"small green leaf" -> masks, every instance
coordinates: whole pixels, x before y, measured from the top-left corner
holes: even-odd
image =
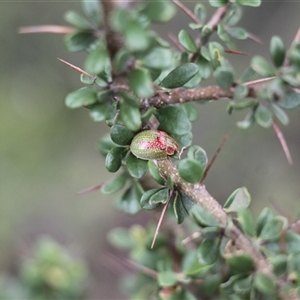
[[[217,219],[207,210],[201,206],[197,205],[193,205],[193,206],[190,211],[190,213],[198,224],[203,227],[211,226],[218,227],[219,225],[219,223]]]
[[[191,131],[183,135],[177,135],[173,133],[171,134],[172,136],[176,141],[179,145],[181,147],[187,147],[191,146],[193,139],[193,134]]]
[[[255,232],[255,225],[253,215],[249,209],[247,208],[242,208],[238,211],[237,215],[239,216],[237,218],[243,230],[248,236],[253,237]]]
[[[124,40],[126,45],[129,50],[134,51],[143,51],[147,49],[149,45],[150,41],[147,30],[143,28],[139,22],[135,20],[131,20],[126,26],[124,29],[125,29],[124,34]]]
[[[91,108],[90,115],[93,120],[93,121],[97,122],[101,122],[101,121],[105,120],[107,108],[106,104],[102,103],[99,103]]]
[[[242,74],[240,77],[238,81],[240,84],[253,80],[257,77],[257,73],[250,67],[248,67]]]
[[[106,156],[109,151],[113,148],[113,147],[118,146],[111,140],[110,135],[107,134],[102,138],[99,140],[98,145],[98,149],[100,153],[104,156]]]
[[[93,51],[89,53],[85,62],[85,68],[89,73],[94,74],[99,74],[104,71],[106,67],[109,62],[109,59],[108,54],[106,50],[101,43],[99,46],[94,49],[93,50]]]
[[[173,202],[173,209],[177,223],[178,224],[179,224],[183,223],[186,213],[185,207],[183,205],[180,194],[178,192]]]
[[[130,105],[129,105],[126,103],[121,103],[120,117],[123,123],[127,128],[128,130],[132,131],[136,131],[140,129],[142,123],[141,120],[141,115],[139,109]]]
[[[140,199],[140,204],[143,209],[150,210],[155,209],[161,203],[150,203],[150,198],[160,190],[159,188],[155,189],[151,189],[145,192]]]
[[[158,69],[166,69],[171,67],[174,59],[173,56],[174,56],[173,52],[169,49],[164,48],[160,47],[158,47],[151,49],[151,50],[142,60],[142,64],[147,67],[149,68]]]
[[[282,226],[281,221],[275,218],[265,223],[260,233],[259,237],[264,241],[269,241],[276,240],[279,238]]]
[[[175,273],[171,271],[162,271],[164,272],[159,272],[157,276],[158,284],[162,287],[171,287],[175,285],[177,281],[177,278],[176,273]]]
[[[109,231],[107,236],[109,243],[116,247],[120,249],[129,249],[132,247],[133,243],[133,241],[127,229],[125,228],[118,227],[111,230]]]
[[[236,0],[237,3],[244,6],[248,6],[257,7],[261,5],[261,0]]]
[[[255,119],[257,123],[261,126],[265,128],[269,128],[272,124],[272,114],[269,109],[265,106],[261,104],[257,107],[257,108],[255,112]]]
[[[263,57],[259,56],[254,56],[251,61],[251,68],[255,71],[262,76],[268,77],[273,76],[275,75],[275,71],[274,69]]]
[[[290,230],[288,230],[285,235],[285,242],[286,242],[285,246],[288,254],[294,253],[299,251],[300,247],[300,235]]]
[[[76,52],[85,50],[89,49],[91,45],[95,42],[97,38],[93,33],[89,32],[84,32],[78,31],[80,32],[77,32],[66,35],[65,39],[65,43],[68,50],[68,51],[72,52]]]
[[[247,273],[253,270],[254,270],[254,264],[252,260],[252,258],[247,255],[239,255],[237,256],[231,256],[226,259],[227,263],[232,272],[237,273]]]
[[[215,78],[217,83],[221,88],[225,89],[229,89],[232,85],[234,81],[234,75],[231,69],[227,67],[220,66],[215,70],[214,75]]]
[[[225,6],[228,2],[230,0],[209,0],[209,4],[213,7],[218,7]]]
[[[154,1],[147,1],[145,2],[146,6],[143,12],[154,22],[167,22],[169,21],[175,16],[176,12],[176,8],[174,4],[171,1],[167,0],[158,0]]]
[[[127,129],[124,125],[120,124],[116,124],[111,127],[110,133],[112,141],[118,145],[125,146],[125,145],[129,145],[134,135],[131,131]]]
[[[199,20],[201,24],[204,24],[206,19],[207,13],[206,8],[203,4],[199,3],[198,2],[195,6],[194,11],[194,13]]]
[[[276,293],[276,286],[274,280],[272,278],[261,272],[257,272],[254,277],[254,285],[258,291],[259,290],[261,293],[269,295]]]
[[[200,56],[197,62],[197,64],[199,67],[199,73],[202,79],[208,79],[210,77],[211,73],[211,66],[209,60],[202,56]]]
[[[122,159],[123,159],[127,151],[126,148],[122,147],[115,147],[111,149],[106,156],[105,164],[106,168],[109,172],[117,172],[120,167],[122,163]]]
[[[70,93],[66,96],[65,101],[66,106],[70,108],[76,108],[92,104],[96,102],[97,100],[96,94],[94,90],[92,88],[88,87],[84,87],[80,89]]]
[[[159,172],[159,170],[155,163],[151,160],[149,160],[148,163],[148,169],[150,174],[155,181],[160,184],[163,185],[165,181],[161,176]]]
[[[216,261],[219,256],[219,246],[220,242],[218,238],[214,238],[216,239],[204,239],[201,243],[198,249],[197,254],[200,263],[202,263],[208,265],[210,265],[216,262]]]
[[[273,213],[270,209],[266,207],[266,208],[263,209],[258,218],[256,228],[256,233],[258,237],[260,235],[262,230],[266,223],[267,223],[273,219],[274,218],[274,214]]]
[[[192,122],[197,120],[199,115],[198,112],[192,103],[185,103],[181,104],[181,107],[186,114],[189,120]]]
[[[285,47],[283,42],[280,37],[276,36],[273,36],[270,43],[270,51],[272,59],[276,67],[281,67],[284,61],[285,57]]]
[[[198,161],[194,159],[188,158],[186,158],[179,161],[179,163],[178,168],[180,177],[186,181],[192,183],[199,183],[203,175],[204,170],[204,166]]]
[[[65,14],[64,18],[67,22],[73,25],[79,29],[91,29],[91,23],[85,18],[76,12],[74,11],[69,11]]]
[[[224,49],[222,45],[216,42],[210,42],[209,45],[209,49],[210,61],[213,68],[214,69],[216,69],[221,66],[224,60],[225,53]]]
[[[241,40],[247,39],[248,35],[248,34],[245,29],[244,29],[240,27],[229,27],[227,30],[228,34],[229,34],[234,38]]]
[[[160,108],[156,111],[155,115],[160,123],[159,128],[159,129],[167,132],[172,134],[183,135],[188,134],[191,130],[191,123],[188,118],[187,116],[181,108],[174,106],[168,106]]]
[[[287,114],[277,105],[277,104],[273,103],[272,104],[273,111],[278,120],[284,125],[288,125],[289,123],[289,118]]]
[[[86,16],[90,19],[97,25],[99,26],[102,18],[102,13],[101,8],[99,4],[99,1],[95,0],[94,1],[88,0],[83,0],[81,1],[83,10]]]
[[[121,175],[106,183],[102,186],[101,190],[103,194],[111,194],[116,192],[123,188],[126,182],[127,177],[126,176],[125,174],[121,174]]]
[[[286,275],[287,267],[287,255],[281,254],[279,254],[275,256],[270,256],[268,259],[269,262],[272,267],[275,274],[275,275],[279,277],[284,276],[285,273]],[[299,246],[298,249],[299,251]]]
[[[149,73],[146,69],[136,69],[131,71],[130,71],[128,76],[129,78],[129,83],[130,87],[137,96],[140,97],[146,98],[152,96],[154,92],[153,86],[152,85],[152,81],[151,77]]]
[[[192,146],[188,148],[187,157],[193,159],[197,160],[203,167],[203,169],[205,169],[208,162],[208,160],[207,155],[205,151],[202,147],[195,145]]]
[[[131,187],[127,189],[124,193],[118,200],[116,204],[118,209],[119,209],[129,214],[135,214],[140,211],[141,207],[139,201],[142,195],[141,191],[136,185],[132,185]]]
[[[131,94],[128,94],[124,92],[120,91],[119,93],[122,98],[123,98],[126,103],[127,104],[133,107],[138,108],[140,107],[140,102],[138,98]]]
[[[138,158],[131,153],[130,153],[127,158],[126,161],[127,170],[131,176],[136,178],[140,178],[144,175],[147,170],[147,162],[146,160],[142,160]]]
[[[251,200],[251,197],[246,187],[242,187],[237,189],[229,196],[224,205],[224,210],[225,208],[226,212],[231,212],[235,211],[235,212],[243,208],[247,208],[250,204]]]
[[[184,207],[188,214],[189,212],[190,214],[190,211],[195,204],[195,202],[189,197],[182,193],[181,194],[181,200]]]
[[[300,272],[300,255],[299,251],[296,253],[288,256],[287,270],[287,274],[288,272],[290,278],[295,281],[296,281],[296,279],[299,286]]]
[[[246,116],[244,120],[242,121],[237,122],[237,124],[238,128],[242,129],[246,129],[250,128],[253,124],[255,120],[254,114],[253,111],[250,111]]]
[[[250,276],[248,276],[248,277],[240,279],[235,282],[234,283],[233,288],[234,292],[238,293],[239,294],[247,294],[251,288],[252,281],[252,277]],[[241,298],[237,298],[236,300],[242,300]],[[242,276],[240,275],[233,275],[235,276]],[[241,277],[237,277],[239,278]]]
[[[299,106],[300,104],[300,93],[299,93],[292,91],[287,91],[289,92],[285,93],[283,99],[277,104],[281,107],[285,109],[293,109]]]
[[[238,85],[234,90],[234,98],[237,99],[242,99],[246,98],[246,97],[248,94],[249,88],[247,86],[243,85]],[[253,100],[252,99],[248,100],[250,99],[247,100],[242,102],[245,103],[247,101],[252,101],[253,103]],[[237,107],[240,108],[247,108],[243,105],[242,107]]]
[[[159,85],[163,87],[172,89],[174,88],[183,86],[186,83],[199,72],[199,68],[196,64],[192,63],[187,63],[178,67],[173,70],[163,79]]]
[[[180,43],[188,52],[193,53],[197,52],[198,50],[198,48],[195,43],[193,39],[185,30],[181,30],[178,35],[178,39]]]
[[[167,188],[164,188],[160,189],[150,197],[149,202],[151,204],[157,204],[161,203],[165,204],[168,200],[169,196],[169,193]]]

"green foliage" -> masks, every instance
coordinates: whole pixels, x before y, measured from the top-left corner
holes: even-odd
[[[85,295],[87,290],[87,268],[82,260],[73,258],[63,247],[54,241],[48,238],[43,238],[38,243],[30,256],[25,259],[22,263],[20,271],[20,282],[9,278],[1,277],[0,282],[0,295],[1,299],[51,299],[55,300],[70,299],[85,299]]]
[[[192,34],[183,29],[179,31],[177,45],[179,50],[175,50],[155,32],[151,30],[153,22],[169,22],[176,14],[175,4],[169,0],[133,2],[128,10],[118,6],[112,7],[109,18],[103,19],[102,8],[97,1],[82,1],[84,15],[74,12],[67,12],[65,20],[75,27],[75,31],[65,37],[65,44],[69,51],[85,51],[86,59],[84,65],[86,72],[82,72],[81,80],[86,86],[67,95],[65,101],[69,108],[86,107],[95,122],[105,121],[110,129],[110,134],[101,139],[98,145],[99,151],[105,158],[106,169],[110,172],[121,172],[100,187],[103,194],[120,193],[116,203],[117,208],[129,214],[137,214],[141,209],[152,210],[163,207],[167,210],[168,228],[160,231],[152,250],[151,246],[155,226],[149,225],[146,229],[136,225],[129,229],[117,228],[108,235],[110,242],[121,249],[126,249],[140,271],[128,287],[133,299],[150,299],[155,294],[161,299],[281,299],[281,283],[289,282],[287,289],[298,288],[300,283],[300,239],[298,234],[291,229],[286,218],[274,215],[269,208],[264,209],[256,220],[249,208],[251,197],[245,186],[235,190],[229,197],[223,207],[203,207],[191,195],[194,190],[200,193],[205,188],[202,182],[209,165],[205,149],[193,144],[192,122],[197,121],[198,113],[191,101],[225,98],[220,92],[226,92],[230,99],[226,112],[245,111],[247,116],[236,125],[245,130],[255,124],[270,129],[277,119],[282,125],[288,125],[290,119],[285,111],[297,108],[300,104],[299,86],[300,44],[295,43],[288,49],[277,35],[270,40],[270,60],[261,56],[252,57],[249,65],[241,76],[237,78],[231,53],[239,53],[233,40],[245,40],[251,35],[239,25],[244,6],[258,7],[261,0],[210,0],[207,4],[217,9],[215,14],[209,18],[205,4],[197,3],[194,9],[193,23],[189,24]],[[274,269],[274,278],[258,267],[257,259],[238,248],[230,238],[231,228],[237,228],[235,239],[243,237]],[[34,263],[24,268],[24,278],[31,278],[37,286],[45,284],[45,279]],[[217,84],[205,98],[205,82],[208,78]],[[163,169],[162,162],[173,162],[178,169]],[[72,283],[73,290],[81,286],[79,272]],[[54,262],[61,265],[61,258],[55,249]],[[71,271],[63,264],[64,276],[69,279]],[[220,210],[226,217],[226,223],[215,212]],[[153,179],[145,189],[144,180]],[[180,151],[187,147],[186,155]],[[64,280],[54,282],[59,286]],[[211,40],[213,33],[217,37]],[[176,224],[184,223],[180,228]]]

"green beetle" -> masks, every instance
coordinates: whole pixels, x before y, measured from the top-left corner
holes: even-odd
[[[131,152],[137,157],[144,160],[161,160],[173,155],[177,152],[179,147],[176,141],[165,132],[158,130],[146,130],[137,134],[133,139],[131,143],[130,148]]]

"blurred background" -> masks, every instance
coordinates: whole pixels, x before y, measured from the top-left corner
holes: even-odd
[[[63,36],[47,34],[18,34],[18,27],[50,24],[67,25],[62,16],[68,10],[82,11],[80,1],[38,1],[6,2],[0,1],[0,150],[0,271],[14,276],[18,275],[20,262],[27,256],[38,239],[45,235],[51,237],[70,250],[74,255],[85,259],[91,275],[89,285],[89,299],[124,299],[126,294],[116,287],[116,273],[102,260],[110,249],[106,240],[106,234],[111,227],[140,223],[142,216],[130,217],[118,212],[114,208],[113,198],[97,192],[76,196],[76,192],[114,177],[104,169],[104,160],[97,152],[97,142],[108,130],[104,123],[93,123],[85,109],[69,110],[64,105],[65,94],[83,86],[77,73],[58,61],[57,56],[82,68],[85,55],[81,53],[68,53],[63,44]],[[299,133],[300,125],[299,110],[288,112],[291,121],[289,126],[282,129],[293,157],[294,165],[289,166],[275,134],[272,129],[265,130],[256,126],[246,131],[237,130],[235,123],[244,118],[244,113],[227,116],[226,111],[227,101],[217,101],[208,105],[197,105],[200,117],[194,124],[194,143],[203,147],[211,157],[226,133],[232,129],[232,134],[210,172],[206,181],[207,190],[221,202],[225,201],[232,191],[241,186],[246,186],[252,196],[252,208],[256,216],[264,206],[272,206],[270,201],[278,203],[284,213],[293,220],[300,217],[299,197],[300,193],[300,142]],[[252,55],[259,54],[269,58],[269,42],[273,34],[279,35],[289,47],[300,25],[299,19],[300,1],[264,1],[260,8],[248,8],[245,12],[241,25],[265,42],[261,45],[249,40],[238,43],[238,49]],[[191,21],[179,10],[178,15],[168,26],[155,27],[164,38],[171,32],[177,35],[183,25]],[[239,75],[250,61],[251,56],[235,56],[234,65]],[[185,4],[192,9],[197,1],[190,1]]]

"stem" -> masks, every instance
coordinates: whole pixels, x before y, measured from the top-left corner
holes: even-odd
[[[174,183],[177,190],[183,193],[193,200],[198,205],[200,205],[209,211],[219,222],[222,228],[226,229],[226,235],[233,241],[235,246],[251,257],[254,263],[256,271],[261,272],[270,277],[277,285],[279,287],[282,299],[288,300],[295,299],[300,299],[295,292],[290,292],[286,294],[283,289],[284,283],[278,280],[274,274],[271,266],[266,259],[251,240],[243,234],[237,226],[233,224],[228,228],[228,217],[219,202],[210,195],[203,184],[192,184],[185,181],[180,177],[177,167],[168,159],[157,160],[156,163],[162,176],[166,178],[170,177]]]

